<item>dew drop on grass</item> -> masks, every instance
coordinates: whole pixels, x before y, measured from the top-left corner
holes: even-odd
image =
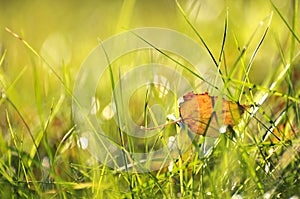
[[[88,139],[85,137],[80,137],[78,141],[77,142],[78,147],[82,148],[83,150],[87,149],[88,145]]]
[[[171,172],[173,171],[173,161],[171,161],[168,167],[168,171]]]
[[[222,125],[219,130],[220,133],[223,134],[221,133],[226,133],[227,131],[227,125]]]
[[[91,114],[93,115],[97,115],[95,114],[99,111],[100,107],[100,103],[99,100],[95,97],[92,97],[91,104],[92,108],[91,109]]]
[[[168,145],[168,149],[171,150],[175,147],[175,143],[176,139],[174,136],[170,136],[168,140],[168,144],[166,145]]]
[[[111,103],[110,103],[103,109],[102,113],[103,117],[108,120],[112,118],[115,114],[115,106]]]

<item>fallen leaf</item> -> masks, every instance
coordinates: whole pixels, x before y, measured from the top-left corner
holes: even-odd
[[[181,120],[192,132],[202,135],[206,135],[212,137],[217,137],[223,127],[228,125],[232,126],[236,125],[241,116],[244,112],[246,106],[240,104],[236,102],[229,101],[223,98],[221,99],[217,96],[209,96],[207,92],[202,94],[197,94],[190,92],[183,96],[183,101],[179,105],[179,109]]]

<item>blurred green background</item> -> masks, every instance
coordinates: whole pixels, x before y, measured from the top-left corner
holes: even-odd
[[[57,152],[59,157],[55,159],[57,168],[55,181],[77,182],[77,171],[80,171],[80,163],[89,163],[85,150],[75,149],[77,139],[68,142],[62,138],[74,126],[72,118],[72,97],[66,92],[66,88],[71,91],[81,65],[95,47],[102,41],[118,33],[135,28],[148,27],[159,27],[173,29],[189,36],[202,45],[200,40],[187,22],[177,6],[175,0],[94,0],[90,1],[68,0],[63,1],[51,0],[0,0],[0,57],[5,58],[0,66],[0,90],[2,94],[0,101],[0,152],[8,168],[18,168],[18,157],[11,151],[32,152],[32,157],[28,158],[28,162],[36,159],[35,148],[31,139],[31,134],[37,141],[41,158],[50,156]],[[299,45],[293,46],[293,39],[291,32],[275,10],[272,3],[277,7],[288,24],[292,24],[294,19],[300,16],[293,16],[293,0],[275,0],[271,1],[251,0],[178,0],[191,23],[202,37],[217,60],[220,54],[226,19],[228,19],[228,26],[223,60],[221,70],[225,71],[224,61],[228,69],[232,68],[243,71],[249,62],[265,31],[269,28],[268,32],[253,62],[249,77],[249,82],[261,85],[265,80],[283,68],[282,56],[290,63],[289,57],[295,57],[291,53],[299,52]],[[24,44],[24,40],[51,65],[51,69],[29,49]],[[131,115],[137,120],[143,121],[136,111],[134,101]],[[13,131],[16,134],[20,145],[15,146],[11,135]],[[116,176],[115,183],[109,181],[114,188],[123,183]],[[39,168],[49,168],[41,161],[36,161],[35,166]],[[7,185],[23,178],[23,170],[19,169],[19,176]],[[41,175],[38,169],[33,169],[34,176],[39,180]],[[47,137],[42,134],[48,120],[51,123],[47,127]],[[66,150],[56,151],[61,142],[65,150],[71,148],[75,150]],[[238,59],[245,45],[247,49],[242,59]],[[296,30],[296,35],[300,35],[299,24],[295,24]],[[19,35],[21,39],[14,37],[8,29]],[[98,181],[90,177],[88,173],[86,181]],[[41,142],[43,136],[48,138],[48,143]],[[299,78],[299,68],[295,74],[294,80]],[[72,163],[79,163],[78,170]],[[15,158],[15,162],[11,161],[10,155]],[[136,92],[136,96],[145,94]],[[267,25],[271,17],[271,25]],[[112,130],[110,126],[106,126],[108,130]],[[60,77],[61,81],[57,77],[54,72]],[[144,97],[139,100],[143,103]],[[236,59],[238,64],[234,66]],[[4,93],[8,98],[4,99]],[[216,170],[216,176],[220,174]],[[267,88],[269,84],[263,85]],[[11,130],[8,123],[12,126]]]
[[[85,1],[37,1],[7,1],[1,0],[0,5],[0,49],[1,55],[6,51],[6,55],[1,67],[1,86],[19,110],[25,117],[30,127],[34,129],[38,126],[38,121],[43,122],[37,115],[44,115],[44,120],[48,117],[52,104],[56,104],[65,92],[63,86],[48,68],[28,50],[20,40],[12,36],[5,28],[8,28],[22,37],[35,50],[49,62],[58,75],[63,79],[65,86],[71,90],[81,64],[93,48],[99,44],[99,40],[104,40],[120,32],[139,27],[161,27],[173,29],[188,35],[200,43],[199,38],[187,23],[173,0],[154,1],[146,0]],[[193,0],[179,1],[191,22],[203,38],[216,58],[220,53],[226,15],[228,10],[228,29],[225,53],[227,67],[231,67],[245,45],[249,45],[245,57],[245,64],[248,61],[267,27],[267,23],[274,8],[269,1],[225,0],[203,0],[199,1]],[[286,43],[290,38],[289,30],[275,13],[271,23],[271,27],[259,53],[256,57],[252,67],[250,79],[255,83],[261,83],[267,75],[279,63],[279,51],[275,44],[277,39],[287,50],[290,46]],[[71,117],[71,99],[67,98],[63,103],[52,128],[58,139],[68,130],[72,122]],[[279,1],[273,1],[287,19],[291,23],[292,1]],[[1,122],[5,133],[7,126],[4,111],[6,107],[2,108]],[[37,109],[37,89],[41,100],[41,106]],[[19,123],[16,115],[14,115],[15,122]],[[6,89],[14,82],[10,89]],[[36,75],[38,82],[34,81]],[[252,35],[253,39],[248,43]]]

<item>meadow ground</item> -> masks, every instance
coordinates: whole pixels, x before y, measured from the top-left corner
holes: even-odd
[[[216,0],[158,1],[92,1],[85,3],[78,1],[0,1],[0,176],[0,198],[300,198],[300,145],[299,141],[300,59],[299,0],[277,1]],[[200,93],[208,92],[196,103],[183,105],[181,99],[189,91]],[[189,126],[181,119],[178,107],[180,103],[184,113],[201,118]],[[227,118],[234,118],[230,123]]]

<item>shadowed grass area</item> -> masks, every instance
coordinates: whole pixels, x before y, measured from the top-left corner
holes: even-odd
[[[193,198],[281,198],[300,197],[299,160],[299,107],[300,47],[298,1],[268,1],[256,3],[247,1],[151,1],[94,1],[84,4],[78,1],[56,3],[35,1],[31,2],[0,2],[0,86],[1,90],[0,107],[0,198]],[[214,138],[199,136],[168,119],[170,113],[179,119],[178,100],[181,96],[169,89],[172,84],[179,90],[183,87],[184,79],[175,83],[177,74],[185,78],[198,93],[208,91],[210,95],[224,96],[227,100],[246,105],[245,113],[235,126],[229,126],[226,133]],[[124,30],[149,26],[165,27],[184,33],[202,45],[209,61],[205,64],[201,59],[196,67],[179,55],[162,49],[136,33],[132,32],[138,40],[148,45],[148,49],[141,49],[123,55],[116,60],[110,60],[111,53],[104,48],[105,39]],[[108,66],[97,83],[94,97],[91,101],[91,108],[81,120],[84,124],[96,125],[89,115],[94,115],[104,134],[99,136],[96,128],[90,133],[100,140],[105,136],[114,147],[92,151],[88,148],[92,143],[81,128],[72,111],[72,106],[78,102],[74,95],[76,76],[89,53],[96,45],[105,52],[104,58]],[[161,64],[140,75],[151,83],[145,85],[135,85],[137,76],[130,76],[140,66],[153,63]],[[163,147],[167,148],[166,156],[143,157],[134,158],[133,153],[150,153]],[[155,127],[167,122],[173,123],[144,133],[147,137],[140,138],[127,133],[141,132],[140,126]],[[177,135],[176,146],[181,150],[174,154],[169,145]],[[161,85],[151,84],[152,77],[160,79]],[[127,94],[126,86],[136,88],[133,93]],[[150,172],[130,172],[141,168]],[[111,168],[112,162],[119,163],[118,167]],[[80,111],[84,112],[84,106],[77,104]],[[210,66],[204,74],[199,72],[204,68]],[[122,100],[129,95],[128,104]],[[132,128],[131,119],[137,126]],[[117,149],[123,152],[116,156]],[[163,76],[163,71],[171,71]]]

